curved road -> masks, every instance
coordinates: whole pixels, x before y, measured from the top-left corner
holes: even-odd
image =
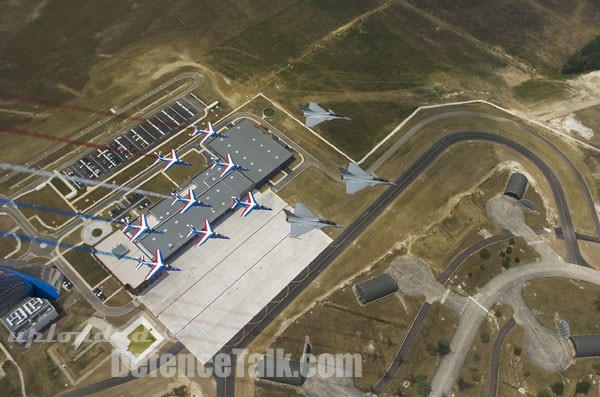
[[[499,370],[499,364],[502,347],[508,335],[513,328],[516,324],[514,317],[510,317],[512,318],[506,323],[504,325],[497,336],[493,349],[492,354],[490,368],[490,380],[488,390],[488,397],[496,397],[497,393],[498,386]]]
[[[380,196],[322,252],[308,265],[306,269],[272,300],[268,305],[243,328],[231,340],[220,352],[230,354],[234,348],[244,348],[258,335],[334,260],[423,172],[444,150],[456,143],[474,140],[481,140],[505,145],[530,159],[542,172],[548,180],[552,190],[560,220],[564,233],[568,259],[582,265],[589,266],[581,254],[577,242],[572,221],[564,191],[560,183],[550,167],[545,164],[536,154],[522,145],[506,137],[490,133],[474,131],[468,131],[447,135],[436,142],[395,181],[396,185],[389,188]],[[231,376],[226,379],[217,379],[218,395],[233,396],[235,377]]]

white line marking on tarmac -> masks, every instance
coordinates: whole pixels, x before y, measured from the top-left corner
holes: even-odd
[[[440,301],[441,304],[445,304],[444,303],[450,292],[449,288],[448,290],[447,288],[446,290],[442,297]]]
[[[474,300],[473,296],[469,296],[469,300],[470,299],[474,302],[487,314],[488,312],[488,310],[483,306],[475,299]]]

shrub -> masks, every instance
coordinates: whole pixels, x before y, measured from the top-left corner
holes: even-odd
[[[537,393],[537,397],[551,397],[551,392],[546,389],[542,389]]]
[[[513,351],[516,356],[520,356],[522,351],[521,347],[515,346],[513,350]]]
[[[524,368],[523,370],[523,374],[526,378],[527,377],[531,375],[531,370],[528,368]]]
[[[480,338],[483,343],[488,343],[490,340],[490,336],[488,331],[484,330],[480,332]]]
[[[564,390],[564,384],[560,382],[557,382],[551,385],[551,389],[554,394],[558,396],[562,395]]]
[[[510,238],[509,240],[509,244],[512,245],[516,244],[515,243],[515,239],[514,238]]]
[[[520,264],[520,258],[519,257],[515,257],[514,260],[514,262],[518,264],[519,262]]]
[[[499,252],[499,256],[501,257],[505,257],[506,256],[506,252],[505,254],[504,250],[503,250]]]
[[[589,392],[591,385],[588,381],[584,380],[580,380],[576,385],[576,393],[579,393],[586,394]]]
[[[427,343],[426,346],[426,351],[432,356],[436,356],[438,353],[436,346],[432,343]]]
[[[445,338],[441,338],[437,343],[437,351],[440,356],[444,356],[450,353],[451,351],[450,343]]]
[[[424,379],[419,381],[416,384],[416,391],[419,396],[424,397],[428,396],[431,392],[431,385]]]
[[[508,247],[507,247],[505,251],[507,255],[508,254],[511,254],[512,252],[512,247],[510,246]]]
[[[479,254],[482,259],[489,259],[491,256],[490,251],[485,248],[483,248],[480,252]]]
[[[501,317],[502,315],[502,313],[500,309],[496,308],[494,311],[495,318],[496,317]]]

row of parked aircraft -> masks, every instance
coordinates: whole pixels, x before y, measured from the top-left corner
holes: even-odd
[[[284,209],[286,220],[290,225],[290,237],[298,238],[312,229],[321,229],[325,227],[342,227],[334,222],[315,215],[302,203],[298,203],[292,211]],[[341,179],[346,183],[346,194],[353,194],[367,187],[383,184],[392,185],[396,184],[363,171],[356,163],[350,163],[348,168],[340,168]],[[312,101],[309,105],[301,105],[301,110],[306,119],[306,126],[311,127],[324,121],[349,118],[336,114],[332,110],[326,111]],[[137,270],[145,265],[151,268],[145,277],[148,281],[162,270],[173,271],[180,271],[180,269],[164,263],[161,252],[157,249],[153,261],[146,261],[143,256],[138,259]],[[199,230],[189,223],[187,239],[193,235],[200,236],[195,246],[200,246],[206,243],[210,238],[221,239],[229,239],[229,237],[215,232],[208,219],[204,219],[203,229]],[[245,218],[254,210],[271,210],[271,208],[258,204],[253,194],[249,191],[245,200],[241,200],[236,197],[232,197],[231,210],[239,206],[245,207],[240,216]],[[197,199],[192,188],[189,188],[187,196],[183,197],[174,192],[172,205],[183,203],[179,213],[183,214],[194,206],[205,207],[211,207],[211,205]],[[235,163],[231,155],[227,153],[225,161],[216,158],[212,160],[211,170],[217,167],[222,169],[219,175],[222,179],[234,171],[250,171]],[[146,233],[162,233],[149,227],[145,215],[141,214],[139,225],[132,225],[128,218],[124,220],[124,232],[131,228],[137,230],[130,239],[134,242]],[[166,171],[176,165],[190,166],[191,164],[180,159],[174,148],[167,157],[163,156],[159,151],[155,164],[162,161],[166,163],[162,170]],[[206,129],[200,129],[194,126],[192,136],[202,136],[199,144],[204,144],[211,138],[219,137],[226,138],[228,137],[215,131],[212,123],[208,122]]]

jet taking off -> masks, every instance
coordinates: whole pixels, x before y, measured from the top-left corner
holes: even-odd
[[[145,276],[144,280],[149,280],[155,276],[163,270],[172,271],[181,271],[181,269],[172,266],[165,263],[164,265],[161,251],[157,249],[155,255],[154,261],[146,261],[143,255],[138,258],[138,264],[135,269],[138,270],[144,265],[149,267],[150,269],[146,276]]]
[[[347,169],[340,167],[341,179],[345,181],[346,185],[346,194],[353,194],[361,190],[366,187],[380,185],[378,184],[396,185],[396,184],[385,179],[379,178],[374,174],[370,175],[363,170],[355,163],[350,163]]]
[[[187,197],[180,197],[175,191],[171,195],[173,196],[173,200],[171,205],[175,205],[178,201],[184,203],[184,205],[179,211],[179,213],[183,214],[189,209],[194,206],[205,207],[209,208],[213,206],[197,199],[191,187],[190,186]]]
[[[211,169],[218,167],[223,169],[219,175],[221,178],[227,176],[230,172],[238,170],[239,171],[249,171],[249,170],[239,165],[235,164],[231,155],[227,153],[226,158],[226,162],[222,162],[217,159],[213,159],[213,164],[212,162]]]
[[[312,102],[307,105],[300,105],[302,113],[306,118],[306,123],[305,123],[307,127],[312,127],[321,123],[327,121],[338,119],[350,120],[349,118],[335,113],[331,110],[327,111],[320,107],[317,103]]]
[[[284,212],[286,216],[286,221],[291,224],[291,228],[290,237],[297,238],[304,234],[312,229],[320,229],[324,227],[336,227],[340,228],[341,226],[332,221],[319,218],[312,214],[304,204],[297,203],[293,213],[285,208]]]
[[[139,225],[135,225],[131,224],[128,217],[122,220],[125,226],[122,231],[124,233],[130,228],[137,230],[130,239],[133,242],[137,241],[143,234],[148,233],[156,233],[160,234],[161,232],[158,231],[149,227],[148,225],[146,215],[142,214],[139,219]]]
[[[194,234],[200,236],[200,238],[196,244],[197,247],[202,245],[211,238],[225,239],[229,239],[229,237],[221,234],[215,233],[212,228],[208,220],[206,218],[204,221],[204,226],[203,230],[199,230],[195,229],[193,225],[187,225],[189,229],[189,234],[188,232],[187,238]]]
[[[245,207],[240,217],[245,217],[249,215],[253,210],[264,210],[271,211],[272,209],[257,203],[254,196],[251,192],[248,192],[246,201],[242,201],[232,196],[233,202],[230,208],[233,209],[238,205]]]
[[[192,164],[179,159],[178,155],[175,149],[170,150],[170,157],[163,157],[161,152],[155,153],[157,158],[154,164],[161,162],[161,161],[166,163],[162,170],[164,172],[165,172],[175,165],[191,166]]]
[[[202,135],[203,136],[201,140],[200,139],[200,144],[204,144],[206,141],[212,137],[227,137],[226,135],[220,134],[216,132],[215,131],[211,122],[207,122],[207,128],[204,130],[198,128],[194,126],[193,125],[194,132],[190,135],[193,137],[198,135]]]

